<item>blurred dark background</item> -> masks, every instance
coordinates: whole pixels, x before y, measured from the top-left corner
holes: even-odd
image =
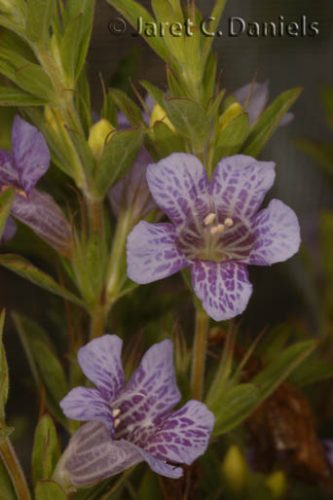
[[[223,27],[230,16],[239,16],[249,21],[276,21],[281,14],[289,21],[299,21],[303,14],[311,21],[319,21],[320,33],[319,37],[281,38],[251,38],[244,36],[237,38],[224,37],[216,40],[215,45],[222,73],[222,86],[232,91],[255,78],[259,81],[270,80],[272,98],[283,91],[295,86],[303,86],[303,94],[293,109],[296,118],[288,127],[278,130],[263,154],[264,158],[273,159],[277,164],[277,180],[273,195],[280,198],[295,209],[300,218],[304,240],[310,243],[316,232],[316,216],[322,208],[333,208],[332,191],[316,164],[295,147],[294,141],[298,138],[311,137],[331,141],[333,135],[326,125],[320,99],[320,91],[323,85],[333,85],[333,0],[229,0],[224,16]],[[89,70],[95,110],[99,109],[102,94],[100,76],[109,84],[119,78],[119,73],[123,80],[130,77],[136,85],[143,78],[163,87],[165,80],[164,65],[143,41],[128,34],[113,36],[108,29],[108,23],[118,14],[103,0],[98,0],[94,32],[89,57]],[[255,284],[255,292],[243,321],[254,334],[265,326],[281,322],[290,317],[300,318],[315,328],[315,302],[314,291],[303,267],[302,259],[299,255],[289,263],[251,271],[251,277]],[[61,308],[61,302],[0,268],[1,290],[1,306],[22,312],[38,321],[45,326],[53,339],[57,337],[57,325],[52,307]],[[32,393],[28,367],[13,327],[9,322],[6,337],[13,389],[9,407],[10,422],[18,431],[15,435],[19,437],[30,424],[18,415],[34,411],[35,401],[30,400]],[[209,15],[214,1],[203,0],[196,2],[204,14]],[[162,284],[160,289],[172,294],[172,284],[179,286],[180,282],[177,277],[174,282]],[[152,294],[159,288],[152,285]],[[146,7],[151,2],[141,1]]]

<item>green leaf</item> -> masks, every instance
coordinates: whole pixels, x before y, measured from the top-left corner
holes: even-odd
[[[6,190],[0,193],[0,238],[1,240],[3,234],[8,217],[9,216],[12,205],[15,195],[15,193],[13,189],[6,189]]]
[[[333,368],[332,363],[319,359],[307,359],[304,363],[299,366],[297,370],[295,370],[289,378],[290,382],[300,387],[305,387],[328,379],[333,378]]]
[[[141,109],[137,106],[135,102],[131,99],[122,91],[118,89],[109,89],[108,93],[110,97],[115,104],[125,115],[128,119],[131,124],[135,126],[140,126],[143,122]]]
[[[103,155],[98,165],[95,174],[94,185],[95,191],[98,197],[103,198],[109,189],[120,177],[124,175],[129,167],[133,164],[143,140],[143,132],[142,127],[138,129],[120,131],[113,133],[104,148]]]
[[[149,130],[148,135],[151,140],[152,146],[156,151],[158,157],[163,158],[175,152],[185,151],[185,145],[184,140],[173,132],[166,124],[161,121],[159,121],[154,124],[154,128]]]
[[[65,73],[71,82],[75,82],[79,76],[85,63],[90,40],[94,17],[95,0],[85,0],[80,2],[72,1],[68,3],[73,5],[68,11],[67,21],[65,22],[64,34],[60,43],[60,50]]]
[[[43,99],[43,97],[39,97],[33,96],[20,90],[15,88],[9,87],[0,86],[0,106],[41,106],[49,101],[47,99]]]
[[[50,79],[39,65],[29,61],[14,51],[1,48],[0,51],[0,74],[8,78],[25,91],[39,98],[42,96],[51,103],[54,98],[53,88]]]
[[[37,268],[31,263],[20,256],[12,254],[2,254],[0,257],[0,265],[1,265],[38,286],[50,292],[76,304],[84,308],[84,304],[81,299],[80,299],[60,285],[49,275]]]
[[[201,105],[190,99],[170,98],[165,98],[163,102],[163,106],[170,120],[177,130],[180,135],[190,140],[197,153],[201,152],[209,136],[210,126],[208,118],[205,111]]]
[[[60,456],[60,449],[56,429],[52,419],[49,415],[44,415],[38,422],[35,432],[33,449],[32,454],[32,471],[34,484],[35,483],[40,480],[46,480],[51,478],[56,465]]]
[[[9,476],[7,470],[4,465],[2,461],[0,459],[0,483],[1,487],[0,496],[0,500],[17,500],[17,497],[15,493]]]
[[[60,486],[56,483],[52,481],[39,481],[36,486],[35,491],[35,500],[67,500],[67,496]]]
[[[0,428],[2,428],[4,424],[5,420],[5,407],[8,399],[9,383],[8,368],[4,346],[3,341],[3,334],[5,318],[5,313],[3,309],[0,314]]]
[[[317,345],[314,340],[307,340],[294,344],[287,348],[273,361],[257,375],[250,382],[255,385],[260,392],[260,402],[261,402],[274,392],[274,391],[282,382],[286,380],[293,371],[314,351]]]
[[[138,25],[138,21],[141,17],[145,23],[154,23],[155,20],[146,9],[134,0],[106,0],[112,6],[137,30]],[[159,56],[165,61],[169,61],[169,53],[165,44],[163,37],[155,36],[149,37],[142,35],[142,37]]]
[[[242,113],[233,119],[219,132],[217,140],[216,151],[216,161],[215,163],[225,156],[229,156],[238,153],[247,137],[249,133],[250,129],[249,125],[248,116],[246,113]]]
[[[28,39],[41,45],[46,45],[50,35],[49,31],[53,16],[57,15],[55,9],[57,3],[52,0],[27,0],[26,19],[26,35]]]
[[[216,0],[211,16],[212,21],[209,27],[209,32],[216,32],[219,26],[222,15],[226,4],[227,0]],[[210,55],[213,42],[215,38],[214,36],[210,37],[206,37],[205,41],[204,50],[204,56],[206,60]]]
[[[151,3],[157,22],[162,24],[167,22],[168,24],[163,34],[163,40],[168,49],[169,55],[169,62],[174,60],[176,64],[183,65],[185,64],[185,47],[184,24],[184,17],[181,9],[175,10],[171,0],[151,0]],[[172,25],[175,27],[176,32],[171,33],[168,28]],[[177,29],[177,25],[182,28]],[[184,65],[182,69],[187,68]],[[181,36],[178,36],[180,32]]]
[[[274,101],[262,114],[253,127],[246,143],[243,149],[244,153],[254,157],[257,157],[274,132],[280,124],[283,117],[301,94],[302,89],[298,87],[287,91],[278,96]]]
[[[47,390],[47,394],[46,403],[49,410],[57,419],[66,426],[66,420],[61,411],[59,406],[59,402],[68,392],[68,387],[63,369],[53,349],[49,339],[45,332],[34,322],[22,315],[13,314],[12,317],[28,360],[33,376],[35,382],[38,390],[42,384]]]
[[[236,427],[249,416],[250,413],[255,409],[259,402],[259,389],[252,384],[243,384],[229,388],[224,395],[217,404],[209,406],[215,415],[216,420],[213,432],[215,436],[218,436],[229,432]]]

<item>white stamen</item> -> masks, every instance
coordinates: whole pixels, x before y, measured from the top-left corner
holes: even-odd
[[[225,226],[229,228],[233,226],[234,224],[234,222],[232,218],[231,217],[227,217],[224,221]]]
[[[115,430],[119,425],[120,423],[120,419],[115,419],[114,422],[114,426]]]
[[[121,411],[118,407],[116,410],[115,408],[112,412],[112,417],[115,418],[119,416],[121,412]]]
[[[205,217],[204,221],[204,225],[207,226],[211,225],[216,219],[216,217],[217,217],[215,213],[210,213]]]
[[[218,225],[213,227],[210,229],[210,233],[213,235],[220,234],[224,232],[225,228],[224,224],[218,224]]]

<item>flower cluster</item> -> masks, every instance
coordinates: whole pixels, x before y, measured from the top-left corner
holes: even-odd
[[[173,364],[173,349],[171,341],[165,340],[151,347],[144,356],[139,366],[126,384],[121,360],[122,340],[114,335],[106,335],[92,341],[78,351],[78,362],[88,379],[95,384],[96,388],[79,387],[72,390],[60,403],[66,416],[75,420],[88,421],[73,437],[57,468],[56,476],[61,483],[74,486],[86,485],[111,476],[142,461],[146,461],[152,470],[166,477],[177,478],[183,474],[180,464],[190,464],[206,450],[214,422],[214,417],[204,404],[194,400],[187,402],[180,410],[172,411],[174,407],[180,400],[180,394],[176,382]]]
[[[152,196],[159,207],[170,219],[170,223],[150,224],[142,220],[129,235],[127,248],[128,276],[137,283],[142,284],[153,282],[174,274],[188,266],[192,274],[193,289],[201,301],[206,312],[216,321],[232,318],[245,310],[252,292],[247,270],[248,265],[268,265],[288,259],[298,251],[300,243],[300,230],[296,214],[281,201],[273,199],[266,209],[259,210],[267,191],[272,187],[275,175],[273,162],[260,162],[249,156],[239,155],[223,159],[217,166],[212,179],[208,179],[205,168],[195,156],[183,153],[175,153],[157,163],[148,166],[147,179]]]

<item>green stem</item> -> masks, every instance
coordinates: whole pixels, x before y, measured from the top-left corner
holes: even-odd
[[[31,497],[25,476],[18,460],[14,449],[9,439],[7,438],[1,442],[0,447],[0,455],[11,479],[13,485],[18,499],[21,500],[31,500]]]
[[[97,338],[105,333],[105,328],[108,316],[109,309],[106,304],[101,303],[93,310],[91,314],[90,333],[90,339]]]
[[[112,250],[109,263],[109,270],[107,284],[107,300],[110,305],[114,303],[117,299],[124,281],[124,277],[126,277],[125,268],[124,270],[125,258],[124,260],[127,238],[129,233],[133,226],[133,216],[131,211],[127,210],[120,214],[118,221],[116,232],[114,238]]]
[[[205,368],[207,348],[207,341],[209,325],[209,318],[205,312],[201,307],[198,307],[196,311],[195,340],[194,338],[193,354],[192,369],[191,382],[192,396],[196,399],[201,400],[203,399],[204,385]]]

